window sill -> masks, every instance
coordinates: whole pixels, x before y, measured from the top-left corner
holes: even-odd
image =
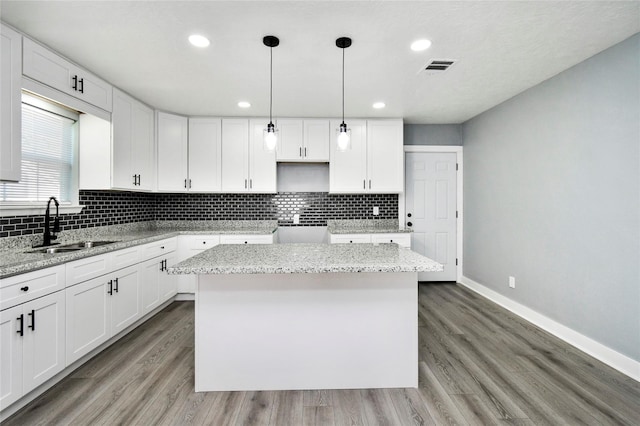
[[[46,202],[44,206],[40,202],[38,206],[22,205],[0,205],[0,217],[13,216],[42,215],[46,213]],[[60,214],[72,214],[79,213],[86,206],[80,205],[60,205],[58,209]],[[52,203],[50,212],[55,215],[55,207]]]

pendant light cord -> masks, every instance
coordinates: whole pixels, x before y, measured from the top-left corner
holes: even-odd
[[[343,47],[342,51],[343,55],[342,62],[342,122],[344,125],[344,114],[345,106],[344,108],[345,103],[344,88],[345,83],[344,82],[344,73],[345,65],[344,67],[345,57],[345,50]]]
[[[273,79],[272,76],[272,63],[273,65],[272,51],[273,47],[270,47],[270,125],[272,122],[272,90],[273,82],[272,84]]]

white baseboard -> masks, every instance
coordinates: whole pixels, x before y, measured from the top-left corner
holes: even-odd
[[[193,293],[177,293],[175,297],[175,300],[178,301],[194,301],[195,299],[195,294]]]
[[[533,310],[500,294],[477,282],[464,276],[459,280],[460,284],[481,295],[566,342],[635,380],[640,382],[640,363],[608,347]]]

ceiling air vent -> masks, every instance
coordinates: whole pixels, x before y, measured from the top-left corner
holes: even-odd
[[[458,61],[451,59],[431,59],[427,64],[421,71],[428,74],[432,74],[441,73],[448,70],[452,66]]]

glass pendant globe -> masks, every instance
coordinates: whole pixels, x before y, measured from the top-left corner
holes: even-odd
[[[350,134],[346,131],[339,131],[337,138],[337,146],[338,150],[343,151],[347,150],[349,146],[350,138]]]
[[[267,131],[264,138],[265,146],[267,150],[275,150],[277,143],[277,137],[275,132],[273,131]]]

